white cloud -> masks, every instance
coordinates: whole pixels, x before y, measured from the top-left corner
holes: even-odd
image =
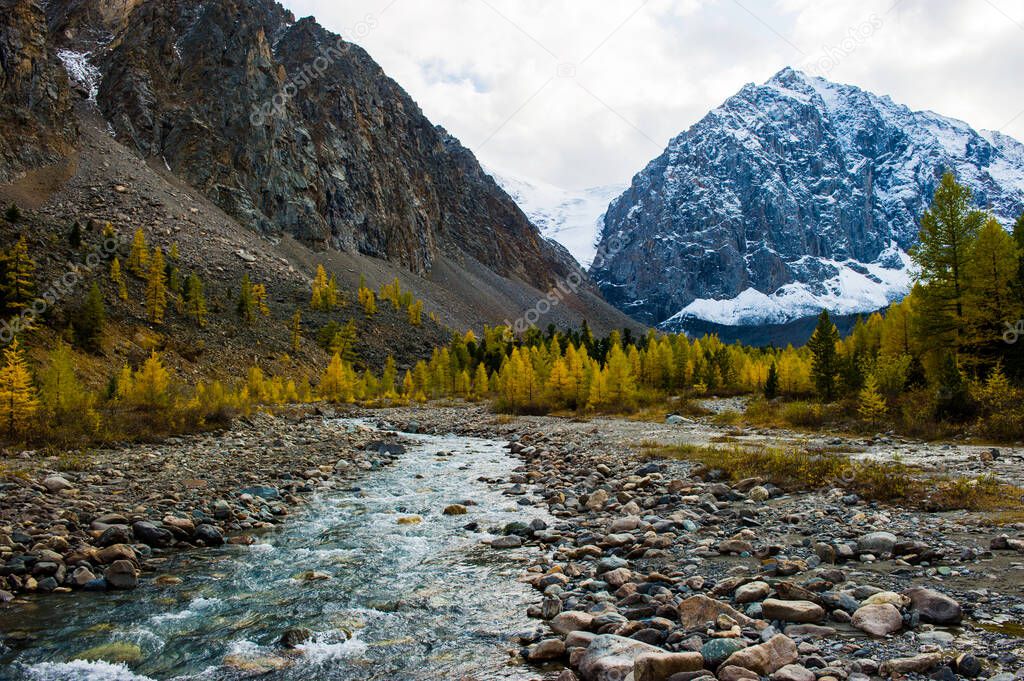
[[[625,181],[662,150],[669,140],[749,82],[761,82],[786,65],[826,71],[831,79],[855,84],[917,109],[930,109],[1024,139],[1024,94],[1016,86],[1024,60],[1024,3],[1016,0],[775,0],[347,0],[284,0],[298,16],[312,15],[327,27],[359,43],[411,94],[431,120],[446,127],[491,167],[572,189]],[[361,30],[368,17],[373,18],[373,30]]]

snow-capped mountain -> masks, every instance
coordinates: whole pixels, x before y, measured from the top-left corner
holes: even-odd
[[[544,236],[559,243],[567,249],[577,261],[587,268],[593,260],[596,250],[596,243],[605,211],[613,198],[621,194],[626,188],[625,184],[610,185],[577,190],[566,190],[538,180],[529,180],[486,168],[495,180],[516,202],[534,225],[539,228]]]
[[[973,190],[977,206],[988,209],[1008,227],[1024,209],[1024,144],[998,132],[977,132],[966,123],[926,111],[916,111],[850,85],[842,85],[786,68],[763,85],[750,84],[669,143],[667,149],[634,178],[630,188],[609,205],[601,232],[600,254],[590,270],[607,298],[639,320],[672,329],[685,328],[688,320],[736,326],[788,323],[827,309],[838,314],[871,312],[907,294],[911,278],[908,250],[917,240],[920,214],[927,208],[942,173],[948,169]]]

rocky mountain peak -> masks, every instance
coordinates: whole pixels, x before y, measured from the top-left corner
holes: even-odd
[[[591,271],[607,298],[642,321],[682,329],[688,320],[740,326],[789,323],[827,308],[838,314],[871,312],[906,294],[910,281],[907,252],[917,239],[919,216],[927,206],[943,171],[951,170],[973,190],[976,203],[1009,226],[1024,209],[1024,147],[1005,135],[977,132],[966,123],[930,112],[910,110],[886,97],[786,68],[761,85],[749,84],[679,136],[633,180],[631,187],[610,205],[602,229],[602,247]]]

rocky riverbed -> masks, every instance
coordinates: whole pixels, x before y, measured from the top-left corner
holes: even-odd
[[[78,458],[40,457],[33,451],[6,461],[9,478],[0,484],[0,603],[8,603],[21,594],[66,592],[79,589],[95,591],[134,589],[141,573],[159,569],[169,550],[251,543],[255,533],[283,523],[291,511],[328,479],[350,477],[388,465],[397,455],[397,439],[322,416],[305,414],[282,418],[259,414],[241,421],[229,433],[173,438],[159,444],[99,450]],[[71,461],[75,470],[59,470]]]
[[[514,627],[489,643],[494,659],[518,658],[520,671],[500,678],[619,680],[757,679],[770,677],[774,681],[862,681],[876,677],[1024,679],[1024,526],[998,526],[978,514],[932,514],[869,503],[838,490],[788,495],[757,478],[729,484],[687,462],[644,459],[638,449],[640,441],[705,443],[724,436],[779,441],[815,450],[821,444],[794,433],[739,431],[699,419],[660,424],[604,419],[586,422],[543,417],[499,418],[476,406],[403,408],[357,413],[380,430],[322,417],[256,417],[225,433],[97,454],[86,470],[59,474],[37,463],[22,480],[4,485],[0,519],[1,596],[15,612],[35,592],[130,589],[145,572],[162,571],[179,548],[253,542],[253,537],[289,517],[303,500],[346,480],[371,481],[401,456],[399,431],[446,433],[504,441],[519,464],[499,478],[485,480],[515,512],[487,534],[472,520],[462,526],[450,520],[478,512],[471,499],[436,499],[434,523],[449,518],[446,532],[478,543],[510,562],[536,595],[521,606],[536,624],[522,627],[511,616],[492,625]],[[1020,453],[1006,449],[987,459],[986,449],[904,442],[881,437],[829,445],[881,457],[894,446],[915,451],[938,467],[947,453],[953,466],[1005,465]],[[461,679],[499,679],[489,655],[473,672],[458,666]],[[480,596],[490,603],[502,585],[480,585]],[[466,468],[437,469],[436,474],[457,477]],[[201,561],[203,550],[186,555]]]
[[[465,410],[391,413],[397,424],[406,419],[471,433],[500,434],[524,463],[513,480],[535,491],[557,522],[544,530],[518,533],[525,542],[545,549],[524,577],[543,595],[530,614],[545,623],[523,642],[523,657],[536,662],[556,659],[571,666],[559,679],[674,681],[711,677],[724,680],[772,677],[773,681],[862,681],[874,677],[1024,679],[1024,543],[1019,525],[1001,528],[982,515],[958,513],[931,514],[869,503],[838,490],[793,495],[755,478],[730,485],[686,462],[641,459],[636,446],[640,441],[706,443],[723,431],[702,421],[684,420],[668,425],[601,419],[584,422],[539,417],[487,423],[487,415],[468,419]],[[959,453],[947,470],[962,464],[965,448],[898,441],[882,436],[860,443],[842,440],[844,448],[859,444],[867,456],[895,445],[930,453],[930,464],[941,468],[943,452]],[[799,434],[752,432],[739,435],[800,445]]]

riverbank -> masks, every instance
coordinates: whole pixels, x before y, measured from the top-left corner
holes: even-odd
[[[837,442],[784,431],[738,430],[707,419],[674,419],[672,424],[597,418],[587,421],[542,417],[503,417],[476,405],[430,406],[346,412],[383,428],[383,433],[316,415],[256,416],[228,432],[97,454],[86,470],[66,473],[67,489],[52,480],[45,461],[17,487],[5,487],[0,516],[0,548],[7,584],[52,578],[60,592],[85,562],[96,581],[113,566],[99,558],[125,560],[123,573],[163,572],[152,584],[174,593],[173,555],[200,562],[205,552],[182,554],[177,549],[217,542],[213,530],[230,542],[246,543],[282,521],[318,489],[336,489],[350,481],[382,485],[378,528],[412,527],[441,534],[384,535],[397,548],[457,542],[450,569],[466,579],[444,579],[418,591],[456,597],[460,613],[515,592],[515,574],[536,593],[512,599],[536,624],[522,628],[506,612],[490,623],[474,618],[473,627],[491,629],[478,648],[480,669],[491,669],[509,653],[520,661],[507,678],[618,679],[685,681],[715,674],[721,680],[771,676],[776,681],[855,681],[914,672],[940,679],[985,678],[1009,681],[1024,664],[1024,525],[1001,525],[983,513],[929,513],[865,501],[838,489],[787,493],[760,479],[728,482],[686,460],[651,459],[641,443],[704,445],[724,440],[781,442],[805,451],[856,450],[856,456],[891,457],[894,450],[911,453],[936,470],[1021,474],[1013,464],[1021,452],[1005,449],[985,460],[985,449],[875,438]],[[411,432],[506,440],[519,464],[494,463],[486,476],[472,466],[485,445],[465,448],[458,460],[438,451],[434,468],[414,469],[423,490],[381,475],[401,456],[399,448],[380,445],[415,440]],[[459,638],[458,628],[434,632],[434,642],[402,652],[409,659]],[[310,597],[330,606],[340,593],[330,589],[315,595],[299,592],[289,606],[302,610]],[[502,569],[467,576],[461,565],[500,560]],[[324,526],[325,537],[362,532],[358,523],[347,530]],[[395,623],[406,623],[419,611],[398,608]],[[261,644],[261,655],[279,664],[271,641]],[[446,490],[483,486],[465,499]],[[489,524],[460,516],[495,513]],[[256,553],[236,558],[242,563],[262,561]],[[324,521],[344,525],[348,511]],[[470,551],[482,545],[492,560]],[[341,565],[336,577],[349,574],[351,566]],[[96,552],[75,553],[85,543]],[[500,678],[491,673],[464,678]]]
[[[638,443],[705,443],[722,434],[705,423],[683,420],[671,425],[599,419],[584,422],[538,417],[498,420],[466,410],[389,410],[394,423],[415,420],[423,427],[512,439],[512,451],[524,461],[517,480],[533,483],[545,509],[560,521],[543,531],[521,533],[523,541],[546,550],[525,576],[543,595],[543,602],[530,613],[548,624],[538,636],[522,640],[524,656],[533,661],[562,660],[588,679],[622,678],[636,667],[637,680],[692,679],[717,673],[720,680],[772,675],[774,681],[852,680],[920,673],[938,678],[986,678],[1007,680],[1024,667],[1024,544],[1020,525],[1000,526],[987,513],[928,513],[871,503],[837,490],[788,494],[757,478],[730,484],[686,461],[647,459]],[[974,455],[951,445],[933,446],[889,441],[864,443],[862,457],[886,446],[913,449],[936,470],[949,452],[948,468],[962,469]],[[799,440],[799,434],[768,433],[773,440]]]
[[[399,439],[392,433],[383,440],[380,433],[339,423],[310,409],[277,416],[258,414],[238,421],[228,432],[171,438],[156,444],[90,451],[86,456],[38,458],[32,451],[5,461],[7,476],[0,486],[0,603],[7,603],[25,594],[63,592],[79,589],[97,591],[135,589],[140,573],[158,570],[168,554],[198,547],[253,542],[252,534],[277,526],[328,479],[342,479],[389,464],[400,449],[386,445]]]

